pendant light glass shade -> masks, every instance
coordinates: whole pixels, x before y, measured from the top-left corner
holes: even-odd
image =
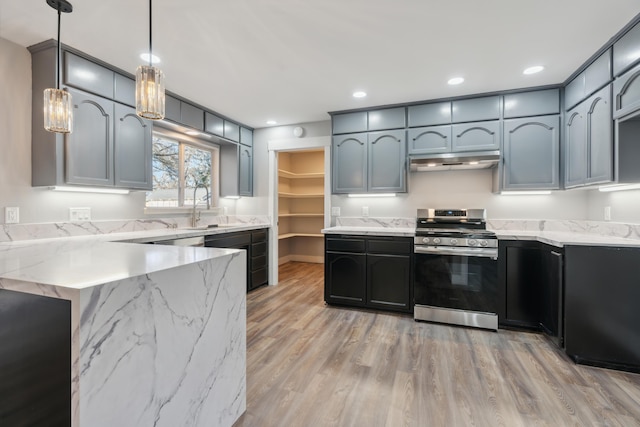
[[[65,90],[49,88],[44,90],[44,129],[50,132],[63,133],[71,133],[73,126],[73,114],[72,95]]]
[[[136,75],[136,112],[138,116],[148,119],[155,120],[160,120],[164,118],[165,114],[165,97],[164,74],[159,68],[149,65],[141,65],[137,68]]]

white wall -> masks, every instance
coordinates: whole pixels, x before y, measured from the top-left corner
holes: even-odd
[[[31,188],[31,57],[27,49],[4,39],[0,38],[0,77],[3,83],[0,92],[0,185],[0,223],[4,223],[4,207],[15,206],[20,207],[20,223],[33,223],[67,221],[69,217],[68,208],[73,207],[90,207],[92,211],[92,219],[97,220],[142,218],[143,214],[145,196],[144,192],[122,195],[58,193],[42,188]]]
[[[615,222],[634,223],[640,223],[640,190],[634,190],[617,192],[603,193],[596,190],[588,190],[588,220],[600,221],[604,220],[604,207],[611,207],[611,221]]]

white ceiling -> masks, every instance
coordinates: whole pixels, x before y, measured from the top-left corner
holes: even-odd
[[[640,12],[638,0],[333,0],[154,0],[154,53],[161,57],[167,89],[252,127],[265,127],[268,119],[288,124],[329,119],[327,112],[348,109],[534,86],[560,83]],[[141,62],[138,55],[148,49],[148,0],[73,1],[74,12],[62,16],[62,42],[132,73]],[[42,0],[0,0],[0,36],[25,47],[56,36],[57,13]],[[524,77],[522,69],[537,64],[545,65],[545,72]],[[445,81],[454,76],[462,76],[467,80],[460,86],[448,86]],[[365,90],[369,96],[355,100],[351,95],[354,90]]]

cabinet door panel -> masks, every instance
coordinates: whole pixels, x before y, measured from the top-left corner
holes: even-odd
[[[483,121],[497,119],[500,117],[500,101],[498,96],[487,97],[477,98],[455,101],[452,102],[452,119],[453,123],[459,123],[477,121]]]
[[[357,112],[355,113],[340,114],[332,116],[332,126],[334,134],[341,134],[367,131],[367,112]]]
[[[152,127],[150,122],[137,116],[134,108],[129,107],[119,104],[115,104],[115,131],[114,140],[115,162],[115,186],[147,190],[152,190]]]
[[[332,181],[333,193],[342,193],[365,192],[367,189],[367,137],[366,133],[361,133],[333,137],[332,158]]]
[[[114,72],[95,63],[73,54],[69,52],[64,52],[64,83],[107,98],[112,99],[114,95]]]
[[[588,67],[585,71],[585,88],[584,93],[586,97],[592,94],[597,90],[608,84],[611,80],[611,48],[605,52]]]
[[[510,323],[525,327],[538,328],[540,316],[540,292],[538,280],[540,276],[540,251],[536,248],[508,246],[506,252],[506,320]]]
[[[579,103],[584,98],[585,84],[585,76],[583,72],[575,78],[565,87],[564,91],[565,95],[564,106],[565,110],[569,110]]]
[[[503,157],[504,161],[504,189],[554,189],[559,188],[559,115],[530,118],[504,120],[504,127],[505,140]]]
[[[252,196],[253,192],[253,171],[252,152],[252,148],[246,146],[240,145],[240,161],[239,165],[240,171],[239,184],[240,188],[239,193],[242,196]]]
[[[445,153],[451,151],[451,135],[452,129],[450,125],[446,125],[444,126],[433,126],[413,129],[409,129],[408,133],[409,153],[410,154]]]
[[[587,101],[587,118],[586,122],[587,128],[587,150],[588,158],[586,183],[601,183],[610,182],[613,178],[613,125],[611,105],[611,87],[610,84]]]
[[[114,100],[130,106],[135,107],[136,105],[135,94],[135,80],[116,73],[115,76],[115,91]]]
[[[640,25],[635,25],[635,27],[630,30],[613,45],[613,70],[614,76],[619,76],[640,59],[640,55],[638,52],[638,46],[640,46]]]
[[[244,145],[252,147],[253,145],[253,133],[254,132],[249,129],[242,127],[240,129],[240,143]]]
[[[181,102],[180,100],[169,95],[165,95],[165,118],[177,123],[181,123]]]
[[[575,187],[584,183],[586,176],[586,133],[584,110],[584,104],[582,104],[566,114],[565,136],[565,188]]]
[[[482,122],[467,124],[463,124],[453,125],[452,130],[453,135],[452,148],[452,152],[492,150],[500,150],[500,140],[499,121],[491,121],[489,122]]]
[[[232,122],[225,120],[224,123],[224,137],[232,141],[237,142],[239,141],[240,135],[240,129],[238,125]]]
[[[360,306],[365,304],[366,280],[366,254],[347,254],[332,252],[327,252],[325,263],[325,301],[329,303],[341,303]]]
[[[548,89],[550,90],[535,91],[504,95],[504,118],[526,117],[539,115],[560,114],[559,95],[559,89]]]
[[[185,102],[181,102],[181,123],[185,125],[201,131],[204,130],[204,111],[201,109]]]
[[[66,182],[73,184],[108,186],[114,185],[113,162],[113,123],[112,123],[114,103],[99,97],[70,90],[73,98],[73,111],[74,117],[73,132],[65,136],[66,170]]]
[[[212,134],[220,136],[224,136],[224,120],[219,117],[205,111],[205,131]],[[245,144],[248,145],[250,144]]]
[[[367,288],[366,297],[368,306],[400,311],[409,311],[412,309],[410,292],[411,286],[411,262],[409,256],[384,255],[369,255],[367,257]]]
[[[408,127],[417,127],[438,125],[451,123],[451,102],[441,102],[439,103],[434,103],[422,105],[419,105],[408,107]]]
[[[374,132],[368,134],[368,192],[401,192],[406,191],[406,146],[405,137],[406,133],[403,129],[398,131]]]
[[[368,130],[373,130],[394,129],[405,128],[406,120],[405,118],[406,114],[404,106],[399,108],[395,108],[373,111],[368,112]]]
[[[615,119],[620,118],[630,113],[633,113],[640,108],[640,65],[638,65],[614,81],[614,111],[613,118]]]

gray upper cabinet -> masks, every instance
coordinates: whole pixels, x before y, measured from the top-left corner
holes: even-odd
[[[181,123],[192,128],[196,129],[201,131],[204,130],[204,111],[201,109],[185,102],[181,102]]]
[[[447,101],[448,102],[443,102],[412,106],[408,107],[408,127],[421,127],[447,124],[451,123],[452,116],[451,113],[451,102]]]
[[[367,133],[357,133],[359,134],[342,135],[333,137],[332,146],[332,185],[333,193],[361,193],[367,191]]]
[[[616,119],[621,118],[629,114],[634,113],[640,109],[640,64],[639,64],[615,80],[613,85],[614,99],[613,109],[614,107],[613,118]]]
[[[240,129],[240,143],[244,145],[252,147],[253,145],[253,131],[249,129],[242,127]]]
[[[560,104],[559,89],[544,90],[510,94],[504,96],[504,110],[503,117],[508,118],[527,117],[541,115],[560,114]]]
[[[64,52],[64,63],[63,82],[68,85],[98,95],[111,99],[114,97],[114,72],[93,62],[78,56],[69,52]]]
[[[404,128],[406,125],[406,111],[404,107],[397,107],[399,108],[394,108],[370,111],[367,113],[368,117],[368,130],[374,130],[397,129]]]
[[[135,95],[135,80],[117,73],[115,75],[115,79],[114,100],[123,104],[131,106],[135,108],[136,104]]]
[[[239,196],[253,196],[253,152],[251,147],[239,145]]]
[[[406,192],[406,151],[405,130],[395,130],[393,131],[370,132],[367,136],[368,140],[368,192]]]
[[[581,73],[568,84],[565,88],[565,99],[564,106],[566,111],[572,108],[580,102],[610,82],[612,77],[611,70],[611,49],[608,49],[595,60]]]
[[[503,190],[544,190],[560,188],[559,171],[559,131],[560,119],[558,115],[504,120],[503,172]]]
[[[367,131],[367,112],[356,112],[354,113],[338,114],[332,116],[332,122],[333,134],[341,134]]]
[[[205,131],[208,133],[223,137],[224,135],[224,121],[223,119],[208,112],[205,112]]]
[[[152,176],[152,126],[151,122],[138,117],[134,108],[116,103],[114,113],[115,130],[114,137],[114,148],[115,158],[114,162],[115,176],[115,186],[127,188],[152,191],[153,187]]]
[[[611,85],[608,85],[567,113],[565,117],[565,134],[564,138],[565,166],[565,188],[569,188],[593,184],[601,184],[613,181],[613,125],[611,109]]]
[[[499,96],[491,96],[489,97],[485,97],[453,101],[452,104],[452,123],[459,123],[491,120],[500,118],[500,101]]]
[[[433,126],[409,129],[408,132],[408,147],[409,154],[421,154],[444,153],[451,151],[452,129],[451,125],[445,125],[443,126]]]
[[[640,23],[630,30],[613,45],[613,70],[614,76],[619,76],[636,63],[640,58]]]
[[[499,150],[501,141],[500,121],[489,121],[464,124],[456,124],[452,126],[452,152],[474,151]]]
[[[181,102],[180,100],[169,95],[165,95],[165,118],[174,122],[179,123],[181,122]]]
[[[569,110],[579,103],[584,97],[585,85],[585,79],[584,72],[575,78],[565,87],[564,92],[565,95],[564,100],[564,106],[565,110]]]
[[[236,124],[232,122],[225,120],[224,123],[224,135],[223,135],[225,138],[235,142],[239,142],[240,136],[240,127]]]
[[[70,89],[73,99],[73,108],[74,120],[72,133],[65,135],[66,173],[66,182],[70,184],[76,184],[96,186],[113,186],[114,182],[113,167],[113,115],[114,102],[99,97]]]

